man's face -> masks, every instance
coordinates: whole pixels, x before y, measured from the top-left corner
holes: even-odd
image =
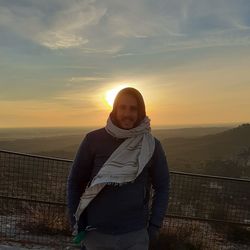
[[[136,100],[133,96],[129,95],[122,95],[119,99],[117,107],[116,119],[117,119],[119,127],[123,129],[129,129],[133,128],[138,118],[138,105]]]

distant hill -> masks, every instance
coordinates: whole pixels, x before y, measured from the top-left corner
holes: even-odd
[[[44,128],[0,128],[0,141],[5,140],[27,139],[44,138],[59,136],[77,135],[81,135],[81,134],[94,129],[95,128],[77,127],[46,127]]]
[[[80,135],[73,135],[57,136],[53,136],[41,138],[25,139],[21,139],[13,140],[15,139],[8,140],[4,140],[0,141],[0,149],[32,154],[51,156],[72,159],[74,152],[79,145],[81,140],[84,138],[85,134]]]
[[[188,128],[168,129],[158,129],[152,130],[152,134],[159,139],[162,140],[166,138],[174,138],[178,137],[183,138],[197,137],[206,135],[215,134],[225,131],[233,127],[190,127],[192,128]]]
[[[10,150],[13,151],[51,156],[72,159],[74,156],[79,145],[86,134],[89,130],[79,128],[73,129],[65,129],[59,128],[58,130],[53,128],[54,129],[8,129],[0,131],[0,135],[2,138],[2,140],[0,136],[0,149]],[[153,135],[157,137],[161,141],[166,138],[177,137],[182,137],[186,138],[195,137],[202,135],[218,133],[218,132],[225,131],[229,127],[198,127],[196,128],[166,129],[157,129],[152,131]]]
[[[172,168],[180,170],[185,171],[196,169],[200,167],[205,161],[210,160],[226,160],[233,159],[241,152],[246,148],[250,147],[250,124],[244,124],[237,127],[223,132],[212,135],[208,135],[195,138],[172,138],[164,139],[162,142],[164,148],[167,153],[169,164]]]

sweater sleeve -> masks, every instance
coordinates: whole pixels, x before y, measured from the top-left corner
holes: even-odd
[[[169,171],[167,162],[165,154],[160,142],[156,139],[155,150],[153,157],[153,164],[151,170],[151,177],[153,192],[151,209],[150,213],[149,224],[153,225],[160,228],[162,225],[165,215],[167,208],[169,196],[169,181],[170,183]]]
[[[75,213],[79,203],[80,199],[80,198],[86,187],[90,179],[92,166],[93,157],[93,153],[91,151],[88,138],[88,134],[81,143],[74,160],[71,169],[70,173],[68,177],[67,188],[67,204],[69,215],[71,225],[72,227],[75,223],[74,213]]]

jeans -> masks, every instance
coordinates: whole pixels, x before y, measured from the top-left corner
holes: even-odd
[[[140,230],[118,235],[105,234],[95,231],[89,231],[83,241],[83,243],[86,248],[86,250],[148,250],[149,244],[149,238],[148,233],[146,228],[141,230]]]

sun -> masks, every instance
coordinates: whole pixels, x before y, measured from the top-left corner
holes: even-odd
[[[122,85],[107,91],[105,95],[105,100],[110,107],[112,107],[116,96],[120,90],[128,86]]]
[[[106,94],[105,99],[107,103],[111,108],[113,105],[114,100],[118,92],[118,91],[115,90],[117,89],[112,89],[106,92]]]

